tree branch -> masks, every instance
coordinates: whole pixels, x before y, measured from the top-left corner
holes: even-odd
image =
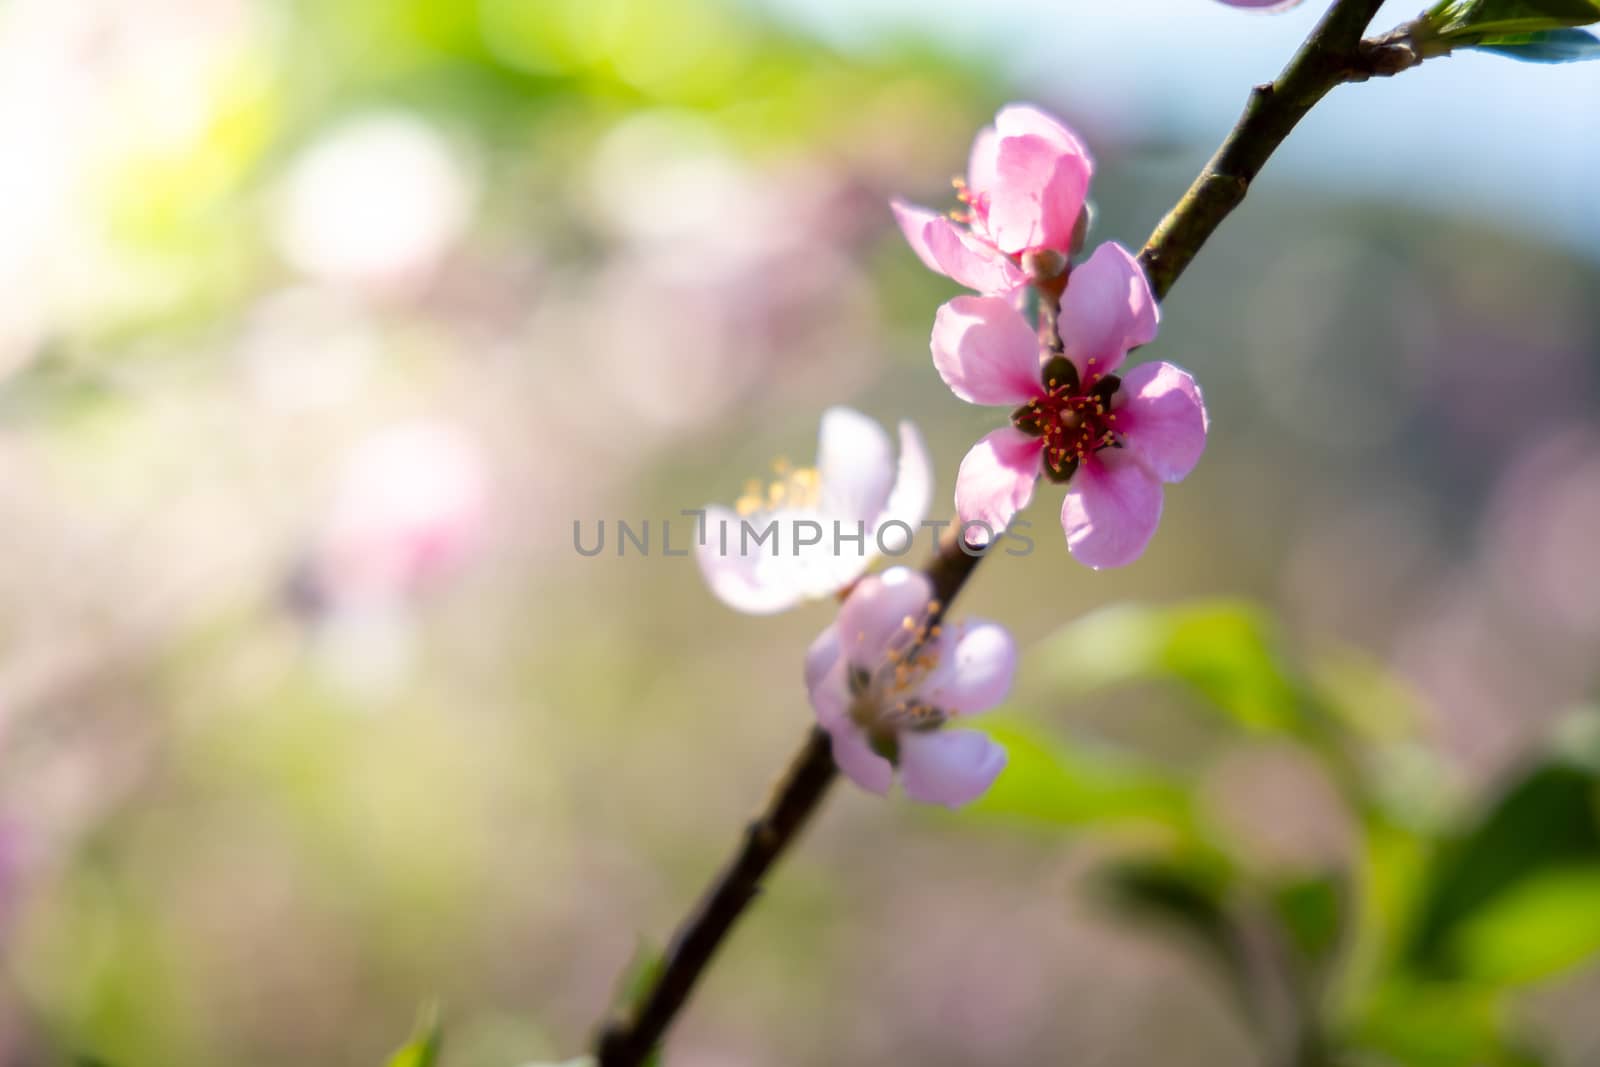
[[[1221,222],[1242,202],[1251,184],[1274,151],[1308,112],[1332,89],[1343,82],[1368,78],[1376,71],[1378,42],[1373,42],[1363,55],[1363,35],[1383,0],[1337,0],[1278,78],[1253,90],[1241,119],[1174,209],[1159,224],[1139,256],[1158,299],[1162,299]]]
[[[1397,72],[1423,61],[1423,52],[1411,47],[1408,26],[1368,42],[1362,36],[1383,0],[1337,0],[1278,79],[1255,89],[1240,121],[1180,202],[1160,223],[1139,256],[1158,299],[1162,299],[1224,218],[1238,205],[1268,158],[1317,102],[1338,84]],[[799,834],[836,776],[827,733],[815,725],[757,817],[748,825],[741,846],[679,927],[651,988],[631,1014],[611,1020],[598,1035],[595,1048],[597,1067],[637,1067],[651,1055],[734,923],[760,892],[761,879]],[[946,612],[987,553],[963,547],[959,522],[948,528],[933,559],[924,567],[942,611]]]
[[[645,1062],[679,1011],[725,936],[746,907],[759,895],[761,879],[802,830],[836,775],[828,733],[814,725],[783,775],[774,786],[762,811],[748,824],[740,848],[681,925],[667,951],[651,990],[632,1015],[613,1019],[601,1031],[595,1046],[597,1067],[634,1067]],[[987,552],[962,546],[959,522],[947,529],[936,553],[924,569],[943,612],[960,591]]]
[[[633,1067],[644,1062],[655,1048],[734,922],[760,891],[761,878],[802,829],[836,775],[827,732],[814,726],[782,777],[778,780],[764,809],[746,828],[743,844],[681,926],[668,950],[653,986],[632,1017],[612,1020],[602,1031],[595,1047],[599,1067]]]

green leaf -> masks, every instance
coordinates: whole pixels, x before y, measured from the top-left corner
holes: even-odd
[[[429,1004],[421,1011],[410,1042],[395,1053],[388,1061],[387,1067],[433,1067],[437,1063],[442,1041],[442,1034],[438,1018],[437,1005]]]
[[[1284,667],[1273,628],[1259,608],[1238,601],[1218,600],[1167,607],[1124,605],[1087,615],[1048,638],[1036,654],[1043,667],[1042,674],[1056,692],[1081,691],[1143,679],[1166,678],[1185,683],[1243,728],[1256,732],[1300,732],[1304,698]]]
[[[1495,990],[1473,983],[1422,982],[1396,979],[1377,989],[1361,1018],[1342,1039],[1363,1049],[1384,1053],[1386,1061],[1413,1067],[1535,1067],[1539,1061],[1519,1046],[1506,1031],[1501,999]]]
[[[1533,34],[1562,28],[1588,25],[1600,21],[1600,0],[1465,0],[1437,6],[1428,16],[1431,33],[1449,43],[1459,46],[1472,46],[1479,37],[1515,34]]]
[[[1244,966],[1238,937],[1224,899],[1229,884],[1225,872],[1213,865],[1173,859],[1141,858],[1112,863],[1096,876],[1095,885],[1104,901],[1127,918],[1158,923],[1192,937],[1235,979],[1243,980]]]
[[[1304,961],[1319,967],[1327,963],[1341,942],[1346,920],[1346,905],[1345,896],[1337,879],[1330,877],[1314,877],[1278,887],[1271,894],[1276,914]]]
[[[612,1011],[615,1016],[630,1019],[635,1017],[659,979],[665,963],[663,954],[642,936],[636,944],[634,955],[619,981],[612,1000]],[[661,1067],[661,1052],[658,1046],[644,1062],[644,1067]]]
[[[631,1015],[640,1008],[659,977],[664,963],[664,957],[654,946],[641,937],[636,945],[634,954],[620,980],[613,999],[613,1008]]]
[[[1600,38],[1589,32],[1579,29],[1561,29],[1487,38],[1466,47],[1507,56],[1520,61],[1543,63],[1563,63],[1600,58]]]
[[[1458,974],[1461,962],[1452,956],[1457,931],[1532,877],[1600,862],[1600,824],[1597,820],[1597,782],[1588,768],[1555,761],[1538,767],[1514,784],[1468,831],[1442,847],[1432,864],[1409,955],[1411,963],[1429,973]]]
[[[1147,822],[1173,828],[1184,841],[1196,837],[1189,795],[1183,784],[1172,776],[1133,763],[1116,754],[1091,750],[1063,742],[1030,724],[1018,720],[994,719],[984,723],[985,732],[1007,748],[1007,766],[988,793],[969,810],[994,815],[1012,816],[1053,825],[1074,826],[1115,822]]]
[[[1600,954],[1600,865],[1547,872],[1530,878],[1508,891],[1464,925],[1455,937],[1455,952],[1468,976],[1502,985],[1538,982],[1581,964]]]

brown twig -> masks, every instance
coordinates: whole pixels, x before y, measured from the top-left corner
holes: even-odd
[[[1407,27],[1366,42],[1362,36],[1383,0],[1337,0],[1278,79],[1253,91],[1243,117],[1179,203],[1161,222],[1139,255],[1157,297],[1162,299],[1224,218],[1239,204],[1268,158],[1316,103],[1338,84],[1397,72],[1422,61],[1424,52],[1412,46]],[[761,878],[799,834],[836,775],[827,733],[814,726],[760,813],[747,827],[742,845],[682,923],[647,994],[630,1014],[612,1020],[600,1030],[595,1047],[597,1067],[639,1067],[657,1046],[723,939],[760,889]],[[958,522],[947,530],[932,561],[924,568],[943,611],[948,609],[987,553],[964,547]]]
[[[775,787],[762,812],[747,825],[741,847],[682,925],[667,951],[655,983],[633,1016],[612,1020],[602,1031],[596,1045],[596,1058],[601,1067],[630,1067],[644,1062],[661,1038],[734,922],[760,891],[761,878],[802,829],[836,774],[827,733],[815,726]]]
[[[1254,87],[1241,119],[1174,209],[1162,220],[1139,256],[1159,300],[1164,296],[1221,222],[1240,204],[1265,163],[1305,115],[1334,87],[1362,74],[1359,57],[1364,33],[1383,0],[1340,0],[1332,6],[1276,81]]]

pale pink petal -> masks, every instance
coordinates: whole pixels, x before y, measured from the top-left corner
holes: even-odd
[[[1124,435],[1124,447],[1157,477],[1166,482],[1181,481],[1196,465],[1205,447],[1209,423],[1201,391],[1191,375],[1174,365],[1162,362],[1140,364],[1125,375],[1117,396],[1116,429]]]
[[[957,808],[976,799],[987,791],[1004,767],[1007,759],[1005,750],[982,733],[957,730],[920,733],[904,733],[900,735],[900,766],[902,785],[908,797],[917,801]]]
[[[892,555],[906,550],[930,507],[934,483],[932,463],[921,434],[911,422],[903,421],[899,424],[900,452],[897,477],[884,511],[872,525],[873,551],[877,548],[877,531],[890,522],[904,523],[911,531],[909,538],[905,531],[896,526],[883,533],[883,545]]]
[[[1070,248],[1074,229],[1086,198],[1091,171],[1086,157],[1063,152],[1061,147],[1043,136],[1031,135],[1000,138],[996,175],[993,184],[984,191],[984,230],[1002,252],[1015,255],[1034,248],[1052,248],[1065,252]]]
[[[1221,0],[1219,2],[1235,7],[1270,13],[1285,11],[1298,6],[1303,0]]]
[[[925,616],[932,593],[928,579],[920,573],[903,567],[897,567],[861,580],[841,607],[836,624],[844,654],[849,663],[870,670],[875,669],[884,661],[887,651],[903,638],[905,618],[920,619]]]
[[[939,639],[937,664],[920,685],[917,695],[920,700],[951,715],[974,714],[989,710],[1003,701],[1010,690],[1017,662],[1017,648],[1009,632],[1000,624],[976,619],[969,619],[958,623],[944,625]]]
[[[1006,300],[993,297],[962,296],[939,307],[929,344],[937,372],[958,398],[977,404],[1018,406],[1040,394],[1040,348],[1036,334],[1019,311]]]
[[[1010,426],[987,434],[966,454],[958,473],[955,495],[956,509],[963,523],[985,523],[990,532],[997,535],[1007,527],[1015,514],[1029,503],[1040,469],[1042,439],[1028,436]],[[969,533],[969,541],[976,543],[982,540],[981,531],[975,527]]]
[[[1067,356],[1074,362],[1085,385],[1117,369],[1130,349],[1153,341],[1158,331],[1159,311],[1147,279],[1136,258],[1118,243],[1101,244],[1086,262],[1072,269],[1061,304],[1060,331]]]
[[[992,187],[997,172],[999,153],[999,133],[993,125],[981,129],[975,137],[969,155],[967,175],[967,184],[970,194],[979,195]]]
[[[1086,148],[1073,131],[1059,120],[1035,106],[1027,104],[1011,104],[1001,109],[996,116],[994,129],[1001,138],[1035,136],[1046,140],[1062,154],[1082,158],[1092,173],[1092,161]]]
[[[803,574],[783,557],[774,558],[763,549],[753,547],[749,553],[742,552],[741,518],[729,509],[712,506],[705,509],[703,539],[695,542],[695,556],[703,576],[714,596],[733,609],[749,614],[771,614],[785,610],[800,602],[807,594]],[[725,529],[727,552],[723,550]]]
[[[839,661],[841,650],[836,626],[829,625],[814,641],[807,651],[804,669],[804,678],[808,693],[814,691],[823,679]]]
[[[1080,563],[1095,569],[1128,565],[1141,555],[1158,526],[1162,508],[1161,482],[1124,449],[1104,449],[1083,462],[1075,475],[1063,503],[1061,518],[1070,551]]]
[[[872,750],[865,734],[851,722],[844,720],[829,729],[833,759],[841,771],[861,788],[881,796],[887,794],[893,778],[893,764]]]
[[[1021,269],[997,249],[943,215],[899,201],[892,201],[891,207],[906,239],[925,266],[983,294],[1002,295],[1011,293],[1026,283],[1027,277]]]
[[[838,519],[850,524],[873,522],[883,510],[888,500],[895,476],[895,464],[889,435],[876,421],[849,408],[838,406],[825,410],[821,421],[816,465],[820,481],[820,511],[826,520]]]
[[[848,723],[848,712],[852,699],[849,687],[849,664],[840,656],[833,663],[808,690],[808,696],[818,723],[825,729],[832,731],[842,724]]]

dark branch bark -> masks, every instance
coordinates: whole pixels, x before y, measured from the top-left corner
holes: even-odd
[[[1158,300],[1165,295],[1221,222],[1240,204],[1265,163],[1306,114],[1333,88],[1355,76],[1370,76],[1359,60],[1364,33],[1383,0],[1341,0],[1333,5],[1276,81],[1253,89],[1243,116],[1181,200],[1156,228],[1140,256]]]
[[[829,738],[820,727],[812,727],[804,744],[776,785],[761,813],[747,827],[740,848],[682,924],[664,956],[662,968],[646,998],[632,1015],[613,1019],[601,1030],[595,1046],[597,1067],[635,1067],[644,1062],[661,1039],[734,923],[760,892],[761,879],[802,830],[836,775]],[[942,538],[937,552],[924,569],[942,613],[959,593],[986,552],[961,547],[959,524],[953,524]]]
[[[1339,83],[1395,73],[1423,60],[1401,31],[1367,42],[1362,36],[1383,0],[1337,0],[1276,82],[1255,88],[1243,117],[1180,202],[1160,223],[1140,255],[1158,299],[1164,296],[1225,217],[1237,206],[1269,157],[1317,102]],[[827,733],[814,726],[760,814],[749,824],[741,846],[677,931],[653,986],[633,1014],[610,1021],[597,1036],[596,1067],[639,1067],[657,1046],[726,935],[760,890],[761,879],[803,828],[836,775]],[[957,596],[987,553],[969,551],[960,544],[960,524],[953,524],[925,569],[943,613]]]
[[[595,1047],[599,1067],[632,1067],[643,1062],[658,1043],[735,921],[760,891],[761,878],[803,828],[836,774],[827,733],[814,726],[782,778],[777,782],[763,811],[747,826],[741,847],[682,925],[668,949],[656,983],[633,1017],[614,1020],[603,1029]]]

